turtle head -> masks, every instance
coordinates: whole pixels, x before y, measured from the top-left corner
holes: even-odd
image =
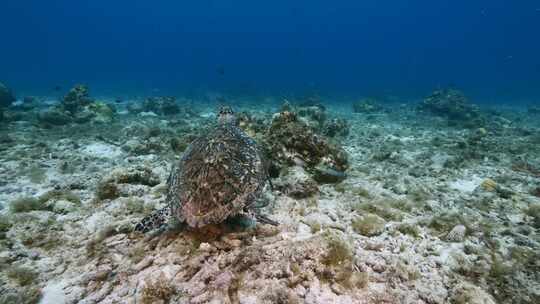
[[[220,124],[235,124],[237,123],[237,119],[235,114],[230,106],[221,106],[219,109],[217,117],[219,125]]]

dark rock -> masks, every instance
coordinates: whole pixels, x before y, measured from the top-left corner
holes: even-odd
[[[87,86],[83,85],[77,85],[68,92],[68,93],[63,99],[61,105],[63,109],[73,114],[82,110],[86,106],[92,103],[93,99],[89,95],[89,91]]]
[[[325,136],[318,134],[304,122],[298,119],[297,115],[292,112],[282,112],[275,115],[270,126],[265,134],[263,142],[268,157],[277,167],[286,167],[290,165],[299,165],[303,167],[308,171],[318,165],[323,165],[338,171],[345,171],[348,166],[348,158],[347,154],[340,146],[330,143]]]
[[[531,191],[531,193],[532,195],[540,198],[540,186],[537,187]]]
[[[15,142],[15,140],[7,134],[3,133],[1,133],[0,136],[0,144],[7,144]]]
[[[540,107],[536,106],[530,106],[527,110],[529,114],[537,115],[540,114]]]
[[[418,107],[419,111],[427,112],[440,117],[446,118],[451,125],[460,125],[464,124],[468,127],[480,127],[484,125],[483,118],[477,106],[471,104],[461,91],[453,89],[445,89],[441,90],[438,90],[434,92],[423,101]]]
[[[73,120],[69,113],[62,111],[62,109],[58,107],[54,107],[49,109],[39,112],[37,116],[38,121],[43,124],[50,125],[65,125],[71,123]]]
[[[11,90],[6,86],[2,83],[0,81],[0,108],[4,108],[10,106],[15,100],[15,98]]]

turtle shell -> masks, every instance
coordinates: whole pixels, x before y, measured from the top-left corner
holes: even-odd
[[[168,182],[167,202],[171,210],[171,215],[195,228],[219,223],[232,216],[250,208],[261,193],[267,180],[266,172],[260,152],[254,140],[249,137],[237,126],[230,124],[219,125],[204,136],[198,138],[190,145],[179,162],[172,170]]]

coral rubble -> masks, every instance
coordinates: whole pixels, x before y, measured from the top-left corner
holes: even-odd
[[[356,113],[375,113],[383,111],[383,107],[382,106],[376,99],[370,98],[364,98],[359,101],[354,103],[353,106],[353,111]]]
[[[443,117],[454,123],[463,124],[470,127],[479,127],[484,125],[484,119],[478,107],[470,103],[463,93],[461,91],[453,89],[443,89],[441,90],[437,90],[423,100],[418,107],[419,110],[430,113],[437,116]]]
[[[102,102],[91,98],[86,87],[78,86],[57,103],[45,105],[38,96],[27,109],[12,105],[7,116],[0,131],[0,303],[77,303],[447,303],[539,303],[540,201],[539,120],[522,118],[524,109],[505,108],[481,112],[456,90],[437,91],[418,107],[408,105],[388,111],[361,105],[361,114],[351,113],[350,104],[340,105],[314,96],[281,105],[276,101],[238,106],[238,124],[266,154],[272,187],[265,188],[257,204],[263,205],[280,226],[246,223],[239,218],[195,230],[173,222],[167,231],[146,234],[134,233],[134,226],[149,213],[164,206],[170,169],[200,134],[209,130],[215,117],[214,105],[199,104],[195,112],[168,98],[130,100],[114,109],[106,98]],[[132,103],[138,114],[126,108]]]

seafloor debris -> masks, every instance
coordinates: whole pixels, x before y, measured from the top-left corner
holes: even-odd
[[[0,81],[0,121],[2,121],[4,116],[4,109],[11,105],[14,100],[15,102],[15,98],[12,93],[10,89],[2,83]]]
[[[437,116],[443,117],[454,123],[458,123],[466,126],[479,128],[485,124],[484,119],[478,107],[470,103],[463,93],[461,91],[453,89],[441,89],[433,92],[430,96],[426,97],[418,107],[419,111],[428,112]]]
[[[61,103],[63,109],[74,115],[79,112],[83,110],[84,107],[92,103],[94,100],[90,97],[88,87],[84,85],[76,85],[65,95]]]
[[[326,136],[331,137],[341,136],[343,137],[348,135],[349,134],[350,126],[347,120],[346,120],[342,118],[333,118],[326,121],[323,127],[323,132]]]
[[[15,101],[15,98],[12,92],[11,91],[7,86],[0,82],[0,108],[4,108],[10,106],[13,101]]]
[[[271,161],[279,167],[295,165],[299,165],[315,176],[320,176],[322,181],[331,182],[336,182],[344,179],[344,172],[348,167],[348,162],[347,153],[339,146],[330,142],[324,135],[315,133],[309,126],[300,120],[295,112],[281,112],[274,115],[272,122],[265,135],[264,140],[264,146]]]
[[[45,103],[28,111],[13,105],[8,111],[20,116],[19,120],[3,120],[0,136],[0,303],[67,303],[292,303],[349,303],[360,304],[387,303],[539,303],[540,295],[539,243],[540,215],[538,157],[538,119],[521,119],[523,109],[497,109],[488,125],[467,130],[445,126],[408,106],[380,115],[355,115],[330,102],[324,108],[325,120],[322,129],[308,111],[317,104],[305,103],[306,116],[298,116],[299,105],[288,105],[288,109],[272,116],[279,103],[240,107],[240,126],[262,146],[273,164],[273,190],[263,192],[269,215],[281,225],[249,225],[238,219],[200,229],[190,229],[174,224],[167,233],[143,235],[131,232],[137,221],[164,205],[167,193],[166,183],[171,164],[177,162],[189,144],[212,124],[215,107],[199,105],[200,115],[190,116],[182,106],[179,115],[126,115],[125,106],[141,102],[129,100],[122,104],[111,123],[75,124],[76,115],[56,105],[71,125],[67,128],[43,128],[46,124],[34,124],[35,114]],[[335,119],[345,119],[350,134],[331,138],[324,127]],[[93,102],[74,112],[86,112]]]
[[[115,108],[111,105],[97,101],[90,97],[88,88],[83,85],[77,85],[73,88],[72,88],[59,104],[51,107],[38,113],[37,118],[40,123],[45,126],[57,126],[72,123],[77,123],[81,124],[90,122],[97,123],[110,123],[113,119],[115,115]]]
[[[512,164],[512,169],[515,171],[521,172],[533,175],[534,176],[540,177],[540,169],[534,166],[530,163],[526,161],[518,161]]]
[[[376,99],[372,98],[364,98],[359,101],[354,103],[353,105],[353,109],[354,113],[376,113],[381,112],[385,109],[383,107]]]

